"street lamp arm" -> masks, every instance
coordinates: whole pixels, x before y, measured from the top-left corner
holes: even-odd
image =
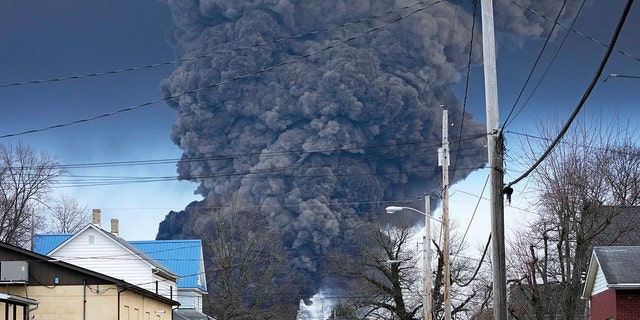
[[[433,217],[429,214],[427,214],[421,211],[414,208],[408,207],[390,206],[386,208],[386,212],[389,213],[393,213],[404,210],[410,210],[416,212],[425,216],[431,219],[442,223],[443,221]]]

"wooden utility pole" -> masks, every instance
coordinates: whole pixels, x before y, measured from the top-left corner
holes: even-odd
[[[448,202],[449,180],[449,151],[448,128],[448,110],[443,109],[442,130],[442,136],[441,161],[443,181],[442,199],[443,209],[443,249],[444,293],[444,312],[445,320],[451,320],[451,298],[450,294],[451,290],[450,265],[449,234],[449,207]]]
[[[430,205],[430,195],[425,193],[424,203],[425,201],[425,234],[423,242],[423,267],[425,282],[425,293],[423,302],[424,320],[432,320],[432,307],[431,278],[431,263],[432,259],[431,248],[431,226],[430,222],[431,218]]]
[[[499,129],[499,121],[496,64],[493,7],[492,0],[481,0],[483,45],[483,50],[487,131],[488,143],[487,143],[490,180],[490,200],[492,247],[493,288],[494,320],[507,320],[506,289],[506,273],[505,250],[504,221],[503,176],[503,147],[501,133]]]

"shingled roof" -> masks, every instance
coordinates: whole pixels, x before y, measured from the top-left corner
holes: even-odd
[[[618,287],[622,286],[627,287],[631,285],[640,288],[640,246],[614,246],[610,247],[598,247],[594,248],[594,252],[607,281],[609,287]]]
[[[592,255],[587,274],[585,286],[583,293],[583,298],[589,298],[597,292],[593,292],[596,287],[620,290],[640,289],[640,246],[610,246],[606,247],[595,247]]]

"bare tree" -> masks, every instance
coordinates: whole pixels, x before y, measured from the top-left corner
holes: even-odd
[[[296,280],[294,276],[281,274],[284,270],[288,270],[284,266],[292,261],[282,242],[276,235],[265,228],[264,221],[257,208],[243,208],[238,197],[234,197],[226,205],[209,200],[205,209],[206,213],[201,220],[195,222],[197,232],[203,241],[205,253],[211,260],[207,271],[208,285],[208,293],[206,297],[205,312],[220,320],[269,319],[295,319],[297,301],[292,303],[291,298],[296,296],[292,288]]]
[[[452,308],[451,313],[453,319],[468,319],[482,312],[490,302],[492,285],[491,280],[491,270],[487,250],[490,243],[488,242],[480,248],[481,255],[467,256],[471,254],[468,249],[468,245],[456,231],[458,226],[455,221],[451,221],[450,242],[449,248],[452,259],[450,260],[451,294],[452,299],[451,304]],[[437,262],[434,274],[432,314],[433,319],[444,319],[444,255],[442,243],[434,239],[432,243],[435,250]],[[438,239],[438,232],[431,231]],[[439,232],[443,232],[440,227]]]
[[[90,218],[88,208],[87,206],[80,206],[76,198],[66,195],[62,195],[53,200],[53,206],[50,206],[47,228],[49,233],[65,233],[72,234],[80,230],[90,222]]]
[[[355,307],[350,304],[339,302],[332,310],[330,317],[327,319],[336,320],[355,320],[362,319],[358,315]]]
[[[52,185],[58,177],[64,173],[56,159],[48,153],[37,151],[21,143],[15,145],[0,145],[0,241],[24,247],[28,247],[30,235],[40,219],[37,208],[45,202]]]
[[[395,319],[423,319],[422,303],[424,292],[424,272],[416,244],[415,228],[386,226],[368,226],[359,231],[361,257],[346,257],[338,256],[334,257],[333,272],[346,282],[343,286],[351,292],[351,304],[357,306],[360,312],[366,310],[365,319],[387,319],[391,316]],[[480,311],[488,303],[490,282],[486,281],[484,269],[479,268],[479,260],[467,258],[460,254],[466,250],[461,238],[452,233],[452,250],[454,257],[451,267],[452,285],[452,317],[456,319],[466,319]],[[436,267],[432,275],[433,283],[433,296],[432,313],[434,319],[444,319],[443,306],[443,256],[442,245],[436,240],[432,240],[435,248]]]
[[[618,224],[615,231],[618,236],[630,231],[639,217],[626,215],[629,206],[639,205],[640,199],[640,148],[634,145],[629,129],[612,122],[607,126],[599,125],[587,126],[584,121],[577,124],[578,128],[565,138],[544,162],[534,175],[537,198],[537,211],[529,229],[512,244],[512,276],[511,296],[527,301],[527,305],[517,305],[513,298],[509,308],[513,317],[529,319],[576,319],[582,316],[580,296],[582,288],[581,278],[586,269],[589,255],[595,242],[611,229],[612,224],[625,214],[626,224]],[[542,132],[550,136],[556,131],[542,127]],[[552,300],[547,299],[552,294]]]
[[[413,244],[412,237],[414,232],[407,226],[402,227],[367,225],[358,230],[356,235],[359,241],[358,248],[351,252],[361,252],[361,257],[336,255],[332,257],[331,271],[345,282],[340,285],[353,293],[352,305],[356,306],[364,319],[388,319],[413,320],[420,311],[421,307],[417,285],[421,276],[416,251],[410,249]]]

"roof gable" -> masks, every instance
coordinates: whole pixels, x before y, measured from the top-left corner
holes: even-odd
[[[583,291],[583,299],[589,299],[592,295],[605,288],[622,289],[640,289],[640,258],[640,246],[610,246],[606,247],[594,247],[587,272],[586,282]]]
[[[598,263],[604,274],[610,287],[635,285],[640,287],[640,259],[640,246],[614,246],[610,247],[598,247],[594,248],[594,255],[596,255]]]
[[[80,238],[83,234],[87,233],[91,230],[96,232],[102,236],[137,258],[151,267],[157,270],[166,277],[170,279],[176,279],[179,277],[166,267],[143,252],[123,239],[116,236],[111,233],[104,230],[99,227],[89,223],[88,225],[70,237],[65,240],[47,254],[54,257],[56,253],[67,245],[71,243],[76,239]]]

